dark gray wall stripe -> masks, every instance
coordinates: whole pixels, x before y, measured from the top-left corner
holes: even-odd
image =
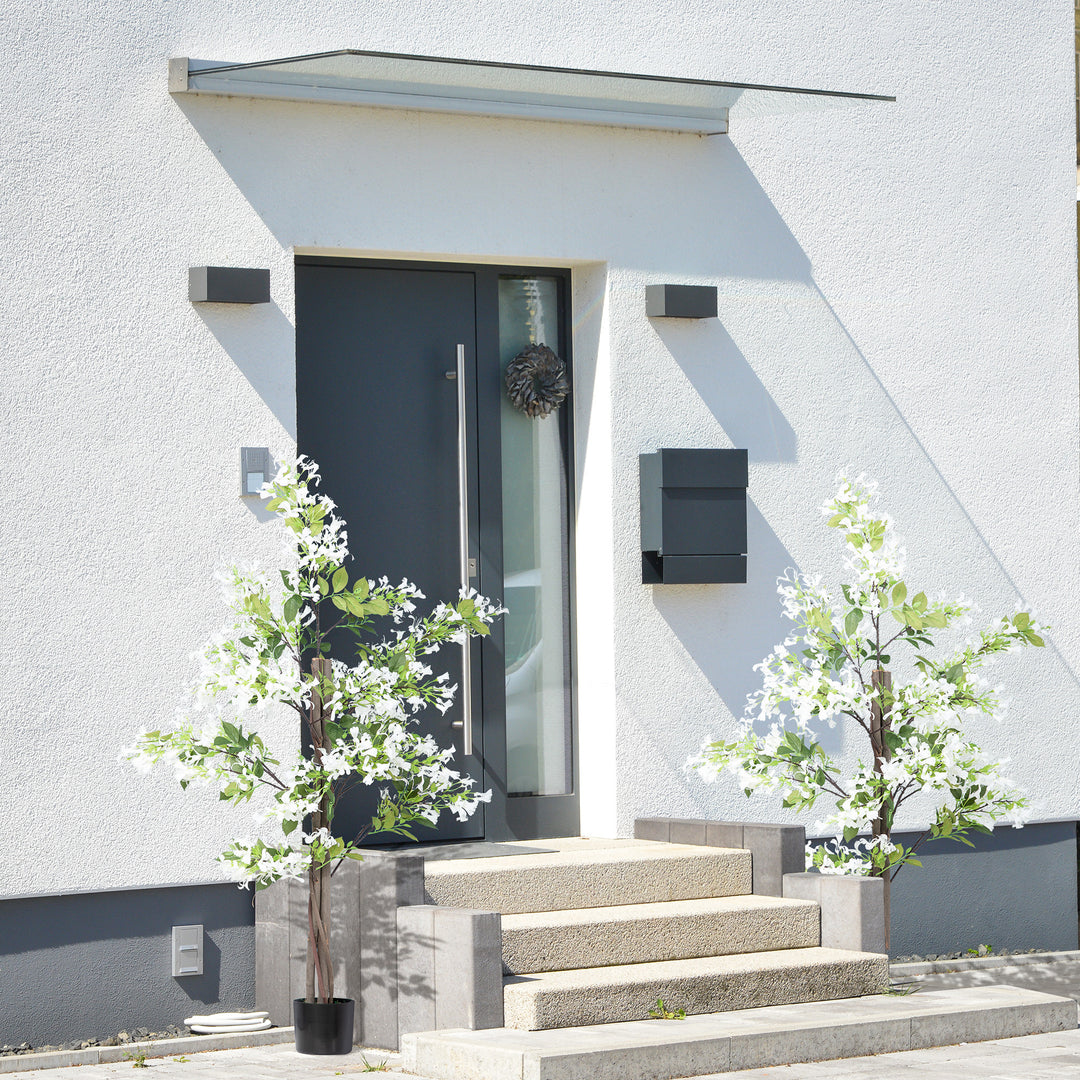
[[[1077,899],[1077,829],[1075,821],[1031,825],[1019,830],[1000,826],[990,835],[973,835],[974,850],[955,841],[935,840],[919,851],[924,867],[905,867],[896,878],[892,891],[891,951],[894,956],[959,951],[985,944],[998,948],[1064,950],[1077,949],[1078,914]],[[905,834],[898,837],[907,847],[916,836]]]
[[[253,892],[224,884],[0,900],[0,1043],[46,1045],[92,1037],[106,1037],[139,1025],[156,1031],[193,1013],[254,1008],[254,925]],[[171,976],[171,926],[198,923],[205,927],[204,975],[179,978]]]

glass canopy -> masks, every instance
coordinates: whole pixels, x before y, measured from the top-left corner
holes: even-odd
[[[542,119],[711,134],[726,133],[729,118],[805,111],[861,101],[895,101],[888,96],[705,80],[347,50],[245,64],[189,60],[170,61],[170,88],[172,92],[314,101],[532,119]]]

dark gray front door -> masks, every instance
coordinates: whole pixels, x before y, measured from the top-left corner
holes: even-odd
[[[297,261],[297,448],[321,464],[324,489],[345,517],[356,573],[414,581],[432,603],[455,597],[461,584],[459,469],[464,465],[468,485],[467,544],[474,587],[512,607],[488,639],[473,647],[471,663],[473,754],[464,758],[461,695],[444,717],[431,709],[422,721],[443,746],[457,747],[456,767],[493,792],[493,802],[462,824],[444,814],[436,831],[422,830],[419,840],[524,837],[576,832],[570,684],[567,463],[569,440],[568,417],[528,420],[507,405],[501,375],[522,334],[564,335],[561,277],[530,278],[492,268],[424,266],[303,258]],[[371,792],[357,787],[337,813],[341,834],[351,836],[371,817]],[[464,451],[458,431],[458,382],[446,375],[455,369],[459,346],[465,350],[466,425]],[[450,646],[433,659],[459,685],[463,675],[461,649]],[[553,585],[540,589],[541,566]],[[547,323],[535,323],[542,307]]]

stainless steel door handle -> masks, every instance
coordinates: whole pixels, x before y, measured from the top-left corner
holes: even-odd
[[[455,379],[457,384],[458,425],[458,474],[460,575],[462,588],[466,591],[470,588],[469,525],[468,488],[468,451],[467,404],[465,378],[465,344],[457,344]],[[472,688],[471,667],[471,637],[467,634],[462,643],[462,667],[461,690],[462,719],[451,726],[463,728],[463,756],[467,757],[473,754]]]

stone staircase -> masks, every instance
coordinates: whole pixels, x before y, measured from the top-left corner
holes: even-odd
[[[658,999],[691,1015],[878,994],[889,978],[885,955],[821,948],[819,905],[810,901],[753,895],[750,851],[640,840],[591,840],[572,838],[522,845],[523,854],[426,862],[424,870],[426,901],[435,905],[502,913],[504,1027],[535,1031],[647,1019]]]

